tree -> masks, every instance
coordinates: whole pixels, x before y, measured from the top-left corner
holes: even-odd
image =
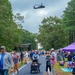
[[[61,19],[55,16],[56,17],[51,17],[51,16],[47,18],[45,18],[43,19],[42,24],[41,26],[40,24],[38,38],[39,42],[41,42],[41,44],[44,48],[45,49],[49,49],[53,47],[56,49],[57,49],[64,46],[65,42],[65,34],[62,27],[61,23]]]
[[[35,49],[37,48],[37,45],[35,39],[35,34],[29,32],[29,31],[21,29],[22,42],[24,44],[31,43],[32,48]]]
[[[22,40],[21,40],[23,44],[31,43],[32,48],[35,49],[36,49],[36,45],[37,47],[35,39],[35,34],[31,33],[28,31],[24,29],[22,29],[22,27],[21,23],[24,23],[24,16],[20,16],[22,15],[19,13],[18,13],[15,15],[14,15],[13,19],[14,17],[14,23],[15,21],[19,29],[19,33],[22,38]]]
[[[62,17],[63,21],[63,24],[65,32],[67,32],[66,35],[66,36],[69,41],[67,41],[68,44],[74,42],[73,41],[73,40],[75,37],[73,39],[73,35],[75,35],[75,0],[70,0],[72,1],[68,2],[68,5],[64,11],[64,13]],[[75,41],[75,40],[74,39],[74,41]],[[70,43],[68,43],[68,42],[69,42]]]
[[[24,16],[20,16],[22,15],[19,13],[17,13],[17,14],[13,16],[14,22],[17,24],[18,28],[22,28],[22,24],[20,23],[24,23]]]
[[[19,43],[21,42],[21,38],[20,37],[22,36],[18,35],[19,33],[16,23],[13,21],[13,17],[11,5],[9,1],[7,0],[1,0],[0,3],[0,45],[5,45],[7,48],[7,50],[12,49],[13,49],[14,45],[14,44]]]

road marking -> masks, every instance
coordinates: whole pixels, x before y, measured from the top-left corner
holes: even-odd
[[[27,65],[25,65],[20,68],[19,68],[18,72],[19,71],[25,67]]]
[[[20,67],[18,71],[21,71],[25,66],[31,62],[32,61],[27,61],[29,62],[25,65],[21,67]],[[14,73],[17,74],[17,73],[18,72]]]
[[[31,62],[32,61],[27,61],[29,62],[25,65],[19,68],[19,71],[25,67],[25,66]]]

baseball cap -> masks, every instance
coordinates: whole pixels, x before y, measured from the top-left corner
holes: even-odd
[[[5,46],[1,46],[0,49],[5,49]]]
[[[55,48],[51,48],[51,51],[55,50],[53,49]]]

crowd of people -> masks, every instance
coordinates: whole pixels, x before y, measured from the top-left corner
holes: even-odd
[[[0,75],[8,75],[9,69],[10,69],[14,68],[13,69],[14,74],[13,75],[15,75],[15,73],[17,73],[18,72],[19,64],[17,63],[22,62],[20,63],[24,64],[24,61],[26,65],[28,61],[28,58],[32,59],[30,60],[39,59],[39,56],[43,55],[44,57],[46,54],[46,71],[48,71],[48,66],[51,72],[51,69],[49,61],[51,59],[50,52],[46,51],[43,51],[33,50],[29,52],[27,51],[21,52],[17,52],[17,51],[15,48],[13,52],[8,53],[6,50],[5,46],[1,46],[0,49],[1,50],[0,55]],[[55,52],[52,52],[51,56],[52,55],[52,60],[50,62],[55,64],[55,61],[57,61],[53,59],[54,57],[53,56],[55,56]],[[49,57],[50,55],[50,59]]]
[[[30,51],[17,52],[16,48],[15,50],[14,48],[13,52],[7,52],[6,48],[4,47],[6,46],[1,46],[0,49],[0,75],[8,75],[9,69],[12,73],[13,72],[15,73],[12,75],[16,75],[14,74],[18,72],[19,64],[20,61],[21,63],[22,64],[27,64],[28,62],[29,57],[32,61],[34,58],[38,58],[39,60],[39,55],[45,54],[44,53],[42,50],[41,52],[33,50],[29,52]]]
[[[75,74],[75,52],[65,51],[65,52],[60,49],[58,50],[54,50],[54,48],[53,48],[48,51],[46,51],[46,73],[48,73],[48,67],[49,69],[49,74],[51,75],[52,68],[56,63],[60,64],[59,65],[59,66],[63,66],[67,68],[72,68],[73,69],[72,72],[73,73]],[[53,66],[52,66],[52,65],[53,65]]]
[[[45,63],[46,67],[46,72],[48,75],[48,69],[49,67],[49,72],[51,75],[51,65],[54,65],[56,63],[57,59],[57,55],[53,47],[52,49],[51,49],[47,51],[36,51],[32,50],[30,53],[30,59],[33,60],[37,58],[38,60],[40,55],[41,57],[41,55],[44,56],[45,56],[45,60],[46,64]]]
[[[1,46],[0,49],[0,75],[8,75],[9,69],[13,70],[11,69],[13,69],[14,74],[13,75],[15,75],[15,73],[19,72],[18,71],[19,63],[20,61],[23,65],[24,61],[26,64],[28,61],[28,52],[27,51],[21,52],[16,52],[18,51],[14,49],[14,51],[9,53],[8,51],[7,53],[5,46]]]
[[[72,52],[68,51],[64,52],[59,50],[57,54],[57,60],[58,62],[63,61],[65,65],[66,62],[66,67],[71,68],[73,67],[71,66],[75,66],[75,52]]]
[[[21,52],[17,52],[17,51],[15,48],[13,52],[8,53],[6,50],[5,46],[1,46],[0,49],[1,50],[0,55],[0,75],[8,75],[9,68],[10,69],[14,68],[13,69],[14,74],[12,75],[15,75],[16,72],[18,72],[19,64],[17,63],[21,62],[21,64],[27,64],[28,62],[29,57],[31,60],[37,59],[35,58],[39,59],[39,56],[42,56],[40,55],[45,56],[46,66],[46,71],[48,74],[48,67],[51,74],[51,69],[52,71],[51,66],[52,65],[56,64],[56,62],[59,62],[60,64],[60,60],[61,61],[65,62],[63,63],[67,62],[67,67],[71,67],[74,62],[74,66],[75,65],[74,61],[75,63],[75,53],[73,52],[64,52],[60,50],[56,51],[58,50],[54,50],[54,48],[49,49],[51,50],[45,51],[46,50],[42,51],[40,50],[39,52],[39,50],[25,51]],[[66,57],[67,60],[65,60]]]

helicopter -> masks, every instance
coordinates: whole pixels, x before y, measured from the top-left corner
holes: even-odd
[[[41,2],[41,5],[37,5],[33,6],[35,8],[33,9],[38,9],[45,8],[45,7]]]

